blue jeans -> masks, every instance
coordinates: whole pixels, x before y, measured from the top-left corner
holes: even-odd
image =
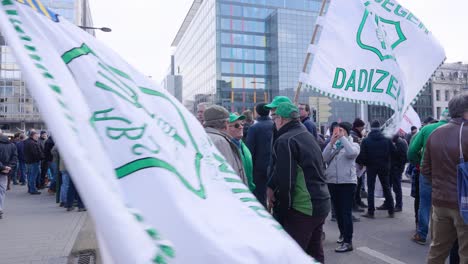
[[[19,178],[19,182],[21,183],[25,183],[26,181],[26,165],[24,161],[20,161],[19,160],[17,169],[18,171],[20,176]]]
[[[40,162],[35,162],[37,163],[26,164],[28,171],[28,192],[31,193],[37,192],[36,183],[37,185],[37,179],[39,178],[40,170]]]
[[[69,186],[67,194],[67,199],[66,208],[70,208],[73,207],[73,204],[76,198],[78,204],[78,208],[84,208],[84,205],[82,201],[79,193],[76,189],[72,179],[70,177],[69,180]]]
[[[430,216],[432,191],[432,186],[426,177],[420,174],[419,181],[419,194],[420,198],[419,202],[418,219],[418,228],[417,232],[422,238],[426,238],[428,233],[428,229]]]
[[[50,184],[49,189],[55,191],[56,187],[56,182],[58,175],[58,167],[56,162],[49,162],[50,176]]]
[[[70,177],[67,171],[61,171],[62,177],[62,182],[60,190],[60,202],[66,204],[67,202],[67,195],[69,187],[70,181]]]

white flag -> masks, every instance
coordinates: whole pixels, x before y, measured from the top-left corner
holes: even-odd
[[[232,171],[195,118],[175,99],[87,33],[46,9],[38,0],[24,1],[2,0],[0,6],[0,30],[7,39],[25,75],[29,90],[35,99],[47,125],[51,130],[69,170],[95,223],[103,247],[110,256],[111,263],[313,263],[312,259],[291,239]]]
[[[390,107],[396,111],[392,127],[393,133],[397,129],[408,106],[417,99],[418,94],[437,68],[443,63],[445,56],[443,48],[427,29],[423,23],[412,13],[393,0],[331,0],[326,16],[317,21],[323,26],[318,43],[310,46],[309,50],[313,58],[309,74],[302,74],[300,80],[309,87],[327,96],[351,102],[372,104]]]
[[[400,131],[402,131],[406,133],[410,133],[411,131],[411,127],[415,126],[416,127],[419,129],[421,126],[421,121],[419,116],[416,112],[413,107],[409,106],[403,117],[403,119],[399,127],[400,129]]]

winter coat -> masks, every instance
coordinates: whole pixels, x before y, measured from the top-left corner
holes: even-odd
[[[330,210],[330,197],[325,179],[323,160],[317,141],[311,133],[298,121],[291,121],[281,128],[278,132],[276,140],[273,147],[271,175],[267,186],[274,191],[276,200],[274,208],[274,215],[278,221],[282,224],[289,210],[293,209],[309,216],[324,216],[328,214]]]
[[[380,168],[385,168],[389,170],[391,165],[391,155],[396,151],[395,147],[390,139],[385,137],[379,129],[373,129],[366,138],[362,141],[360,153],[356,161],[358,164],[377,169]]]
[[[45,142],[44,147],[44,152],[45,160],[49,162],[51,162],[53,160],[53,156],[52,155],[51,150],[54,146],[55,144],[51,135]]]
[[[271,155],[272,149],[272,143],[273,128],[274,124],[272,120],[268,117],[259,117],[256,123],[250,127],[247,137],[246,142],[245,142],[250,151],[252,156],[253,166],[253,176],[256,182],[260,177],[260,182],[267,182],[267,176],[268,166],[270,162]]]
[[[459,138],[462,119],[453,119],[446,125],[439,127],[430,135],[426,145],[421,173],[432,183],[432,203],[434,206],[454,209],[459,210],[457,183],[457,167],[460,162],[460,153]],[[468,120],[465,121],[462,131],[462,153],[466,162],[468,159]]]
[[[6,166],[10,167],[12,172],[16,168],[18,160],[17,154],[17,150],[15,144],[10,142],[6,136],[0,135],[0,174],[2,174],[1,171],[5,169],[5,165]]]
[[[253,179],[253,169],[252,156],[248,148],[242,140],[237,141],[233,139],[233,141],[239,149],[245,174],[247,178],[247,181],[249,189],[252,193],[255,189],[255,185]]]
[[[327,183],[334,184],[357,184],[356,165],[355,161],[360,152],[359,144],[353,142],[352,137],[343,137],[338,140],[336,144],[328,144],[325,148],[323,152],[323,157],[324,161],[328,164],[327,168],[325,172],[326,178]]]
[[[317,138],[317,129],[315,123],[309,118],[311,117],[306,117],[301,121],[303,124],[307,129],[314,137],[316,140]]]
[[[407,156],[410,162],[415,165],[420,165],[423,159],[426,144],[429,137],[436,129],[448,123],[446,120],[442,120],[436,123],[427,125],[422,128],[417,134],[412,137]]]
[[[396,139],[395,146],[395,152],[392,154],[391,159],[391,166],[394,168],[404,168],[404,167],[407,162],[407,158],[408,146],[406,140],[403,139],[399,137]]]
[[[44,156],[41,148],[38,142],[31,138],[29,138],[24,141],[24,149],[25,163],[28,164],[39,162],[44,159]]]
[[[19,141],[15,143],[17,149],[18,157],[18,161],[23,162],[25,161],[24,152],[24,139],[23,141]]]
[[[239,176],[244,183],[248,186],[247,178],[243,167],[242,160],[238,147],[232,142],[232,138],[227,134],[216,129],[210,127],[206,127],[205,130],[210,137],[213,143],[226,160],[227,163],[230,164],[235,173]]]

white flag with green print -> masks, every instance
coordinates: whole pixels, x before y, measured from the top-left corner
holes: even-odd
[[[317,43],[310,46],[309,50],[312,60],[309,73],[301,75],[301,80],[306,86],[330,97],[352,102],[373,104],[387,106],[396,111],[392,128],[396,132],[408,106],[416,100],[419,93],[437,68],[442,64],[445,58],[444,50],[439,43],[420,20],[412,13],[393,0],[331,0],[327,13],[323,18],[318,20],[322,27],[321,33]]]
[[[7,40],[26,78],[28,88],[36,101],[44,120],[51,131],[73,179],[95,224],[106,263],[314,263],[276,222],[231,169],[192,114],[164,90],[140,73],[92,36],[46,9],[38,0],[22,1],[2,0],[0,6],[0,30]]]

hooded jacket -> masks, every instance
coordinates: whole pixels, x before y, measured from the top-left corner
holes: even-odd
[[[0,135],[0,171],[4,170],[5,166],[11,167],[11,171],[15,171],[14,170],[18,161],[17,154],[17,150],[15,144],[10,142],[6,136]]]
[[[391,155],[397,150],[390,139],[385,137],[379,129],[372,129],[367,138],[362,141],[360,153],[356,160],[358,164],[366,166],[369,168],[381,168],[390,169],[391,163]]]
[[[408,155],[407,155],[410,162],[415,165],[419,165],[422,163],[426,144],[429,137],[437,128],[447,124],[449,122],[445,120],[442,120],[436,123],[427,125],[422,128],[417,134],[412,137],[411,142],[409,146]]]
[[[356,165],[355,161],[360,152],[359,144],[353,142],[352,137],[343,137],[337,141],[337,144],[333,144],[329,143],[325,148],[323,152],[323,157],[324,161],[328,164],[326,171],[325,171],[327,183],[332,184],[357,184]]]
[[[309,216],[324,216],[328,214],[330,210],[330,197],[325,179],[323,160],[317,141],[311,133],[298,121],[291,121],[284,126],[278,131],[276,140],[273,146],[271,176],[267,185],[274,191],[276,200],[274,208],[274,214],[279,223],[283,223],[288,211],[293,209]]]

